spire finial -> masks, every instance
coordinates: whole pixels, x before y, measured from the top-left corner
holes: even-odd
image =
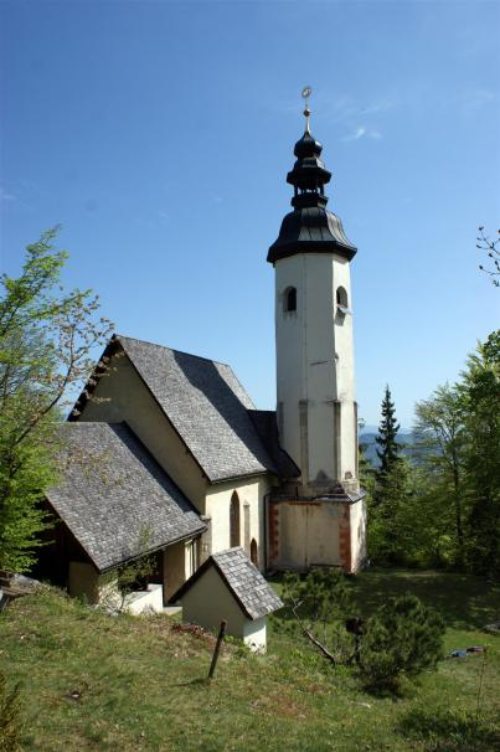
[[[305,108],[303,113],[306,119],[305,132],[310,135],[310,119],[311,111],[309,107],[309,98],[312,92],[312,88],[309,86],[307,86],[302,89],[301,95],[305,101]]]

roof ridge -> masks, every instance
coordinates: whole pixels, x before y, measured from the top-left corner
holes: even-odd
[[[113,333],[113,339],[118,340],[125,339],[132,340],[139,343],[181,354],[193,358],[224,366],[230,368],[234,372],[230,364],[222,361],[188,352],[164,345],[146,340],[117,333]]]

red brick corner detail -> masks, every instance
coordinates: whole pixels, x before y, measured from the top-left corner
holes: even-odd
[[[339,527],[340,541],[340,553],[341,563],[344,571],[351,573],[352,569],[351,534],[350,515],[350,508],[348,504],[343,504]]]

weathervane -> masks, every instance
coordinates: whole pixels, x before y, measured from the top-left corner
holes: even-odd
[[[306,125],[305,132],[310,134],[310,119],[311,111],[309,107],[309,98],[312,92],[312,88],[309,86],[307,86],[302,89],[301,95],[305,101],[305,108],[303,113],[306,119]]]

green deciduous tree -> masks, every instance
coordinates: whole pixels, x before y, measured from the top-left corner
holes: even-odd
[[[497,236],[496,240],[492,240],[484,231],[484,226],[478,228],[479,234],[477,240],[476,248],[481,251],[486,253],[488,266],[486,267],[481,263],[478,268],[490,276],[494,285],[500,287],[500,230],[497,231]]]
[[[500,329],[489,335],[486,341],[478,346],[476,353],[470,356],[460,386],[460,392],[465,403],[464,420],[464,429],[467,439],[465,450],[465,480],[470,508],[468,523],[467,557],[469,566],[476,572],[500,577]]]
[[[1,277],[0,318],[0,568],[23,572],[33,563],[37,537],[47,522],[37,503],[43,488],[54,480],[56,471],[54,459],[57,448],[54,420],[61,417],[60,408],[67,390],[87,376],[91,368],[91,352],[96,345],[101,346],[111,331],[109,322],[97,315],[99,305],[97,297],[88,290],[65,293],[60,285],[61,270],[67,258],[66,252],[55,250],[53,243],[57,228],[44,233],[38,242],[28,246],[22,273],[16,279],[5,274]]]
[[[421,546],[420,563],[452,564],[480,574],[500,575],[500,434],[499,421],[500,399],[500,332],[492,332],[485,342],[478,345],[477,352],[469,357],[467,367],[457,384],[440,387],[426,400],[416,404],[415,455],[418,464],[414,476],[417,480],[413,510]]]
[[[440,524],[442,536],[446,536],[446,529],[453,542],[453,559],[456,564],[461,565],[464,559],[464,519],[466,503],[465,494],[465,457],[466,435],[464,423],[465,411],[465,400],[458,387],[446,385],[437,388],[430,398],[417,403],[415,408],[416,422],[414,429],[415,447],[419,464],[426,477],[419,487],[424,500],[432,496],[440,501],[431,511],[435,523]],[[427,526],[432,522],[427,518]]]

